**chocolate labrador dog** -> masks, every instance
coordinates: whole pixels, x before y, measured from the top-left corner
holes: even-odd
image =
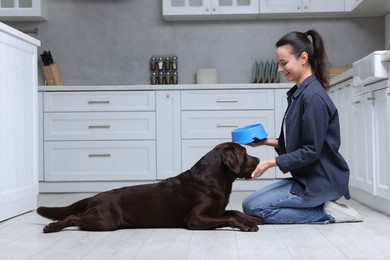
[[[242,231],[258,231],[258,225],[263,224],[261,219],[249,216],[235,210],[225,210],[228,203],[233,181],[237,178],[250,178],[252,172],[259,163],[259,159],[248,155],[245,148],[237,144],[229,142],[220,144],[201,158],[192,168],[175,177],[169,178],[158,183],[126,187],[100,193],[92,197],[81,200],[66,207],[39,207],[37,211],[39,215],[57,221],[45,226],[43,230],[45,233],[56,232],[68,227],[77,226],[82,230],[95,231],[112,231],[117,229],[134,228],[186,228],[192,230],[205,230],[226,227],[236,228]]]

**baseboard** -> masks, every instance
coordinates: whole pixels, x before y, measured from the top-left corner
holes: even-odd
[[[355,187],[350,187],[350,189],[351,197],[355,200],[368,207],[383,213],[390,216],[390,200],[385,199],[371,194],[365,191]]]

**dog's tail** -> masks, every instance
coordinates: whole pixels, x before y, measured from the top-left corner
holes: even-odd
[[[78,215],[82,213],[86,210],[88,204],[91,198],[86,198],[65,207],[46,207],[42,206],[37,209],[37,213],[42,216],[49,219],[56,221],[62,220],[69,216],[74,215]]]

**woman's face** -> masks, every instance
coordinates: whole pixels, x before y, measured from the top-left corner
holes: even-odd
[[[293,55],[292,47],[288,45],[277,47],[275,52],[278,63],[278,71],[285,76],[288,81],[295,81],[299,86],[308,75],[308,67],[311,73],[310,67],[308,63],[307,54],[306,52],[302,53],[298,58],[294,53]]]

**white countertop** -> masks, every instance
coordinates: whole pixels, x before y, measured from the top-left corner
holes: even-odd
[[[5,24],[0,22],[0,31],[1,31],[8,34],[18,38],[36,46],[40,46],[40,41],[30,36],[15,29]]]
[[[353,70],[351,69],[348,70],[338,75],[330,80],[330,85],[331,87],[337,84],[352,78],[353,76]]]
[[[229,89],[233,90],[235,89],[239,90],[240,89],[287,89],[291,88],[295,84],[291,83],[285,83],[263,84],[253,84],[247,83],[249,84],[189,84],[167,85],[91,85],[69,86],[39,86],[38,90],[43,92],[50,91],[57,91],[61,92],[66,91],[115,91],[122,90],[120,91],[139,90],[208,90]]]

